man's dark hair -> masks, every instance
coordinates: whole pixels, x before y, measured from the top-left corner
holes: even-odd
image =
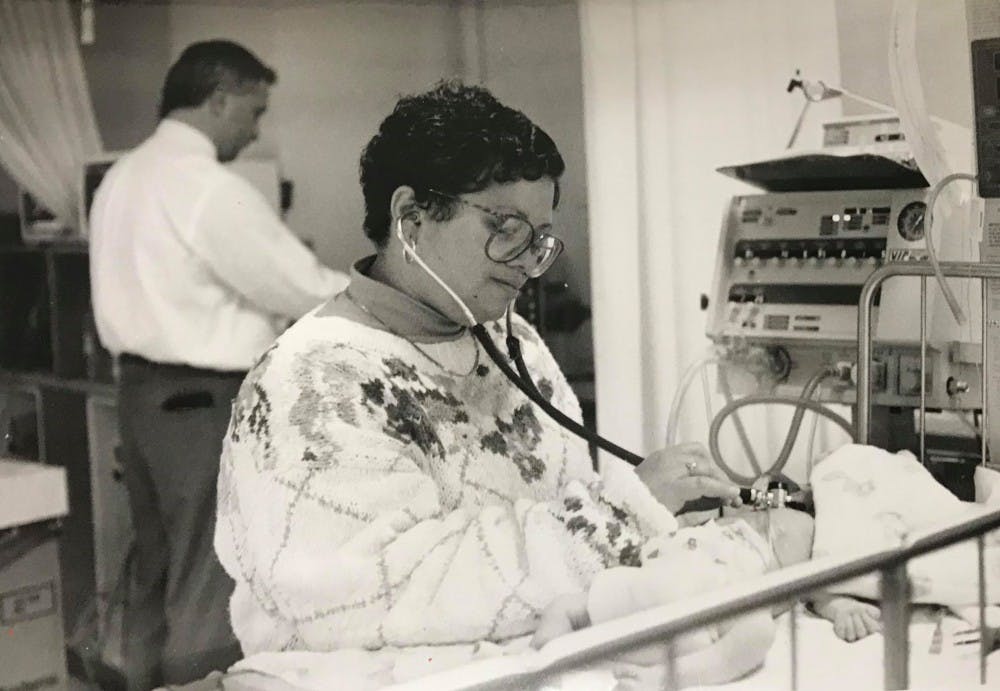
[[[248,83],[264,82],[268,84],[275,84],[277,74],[243,46],[227,40],[211,40],[192,44],[187,47],[168,71],[163,87],[159,111],[161,119],[177,108],[198,107],[219,87],[238,89]]]
[[[450,80],[441,82],[428,92],[401,98],[364,149],[360,162],[360,175],[366,210],[364,224],[365,234],[379,246],[383,246],[389,236],[391,220],[390,197],[399,186],[413,187],[418,204],[438,220],[448,220],[454,212],[457,202],[428,192],[434,190],[448,194],[458,194],[482,190],[492,184],[523,180],[534,181],[549,176],[556,184],[554,205],[558,203],[558,179],[566,167],[553,139],[521,112],[501,104],[487,89]]]

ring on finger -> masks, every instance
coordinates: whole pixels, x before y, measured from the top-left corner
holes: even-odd
[[[697,473],[698,468],[698,464],[695,462],[687,462],[685,465],[687,469],[689,474],[693,475]]]

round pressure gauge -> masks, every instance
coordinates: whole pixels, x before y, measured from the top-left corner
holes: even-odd
[[[905,206],[900,212],[897,221],[897,228],[900,235],[907,241],[914,241],[921,240],[924,236],[924,220],[926,209],[926,204],[921,201],[915,201]]]

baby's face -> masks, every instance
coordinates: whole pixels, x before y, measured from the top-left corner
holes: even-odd
[[[770,545],[778,567],[789,566],[809,559],[811,555],[814,530],[814,519],[808,514],[794,509],[772,509],[768,511],[751,511],[741,515]]]

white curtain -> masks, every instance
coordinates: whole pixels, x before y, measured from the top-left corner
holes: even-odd
[[[78,181],[82,161],[102,150],[68,0],[0,0],[0,163],[16,181],[62,221],[72,227],[78,227],[77,211]]]
[[[786,94],[785,86],[798,68],[806,78],[840,84],[834,0],[580,0],[598,421],[600,432],[643,455],[663,446],[670,403],[685,367],[703,357],[710,344],[705,336],[706,314],[699,309],[700,294],[711,295],[716,249],[723,213],[731,195],[760,191],[714,172],[720,166],[765,158],[783,151],[803,103],[802,93]],[[791,411],[785,406],[743,415],[762,461],[779,450]],[[841,116],[841,104],[831,100],[810,108],[798,146],[819,146],[822,122]],[[708,427],[699,392],[690,399],[680,420],[679,440],[705,441]],[[829,442],[820,436],[817,448]]]

